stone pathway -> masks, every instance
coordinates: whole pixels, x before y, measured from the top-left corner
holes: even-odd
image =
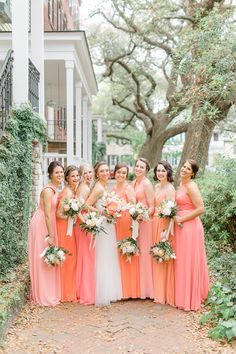
[[[199,354],[205,353],[230,354],[235,352],[230,345],[217,343],[207,338],[206,328],[201,328],[198,324],[199,314],[183,312],[171,307],[155,304],[149,300],[131,300],[114,303],[111,307],[97,308],[93,306],[83,306],[76,304],[63,304],[53,308],[43,308],[27,303],[14,324],[10,329],[3,349],[1,353],[8,354],[25,354],[44,353],[51,354],[55,353],[68,354],[124,354],[128,353],[139,354],[183,354],[190,353]]]

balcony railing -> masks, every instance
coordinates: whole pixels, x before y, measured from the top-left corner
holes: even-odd
[[[9,50],[6,57],[3,65],[0,71],[0,132],[4,131],[6,123],[7,120],[12,106],[12,80],[13,58],[13,51]]]
[[[56,141],[65,142],[67,138],[67,123],[65,119],[61,120],[56,118],[54,119],[48,119],[47,122],[47,127],[48,139],[51,141]],[[74,122],[74,142],[76,137],[75,128],[76,128],[75,123],[75,119]]]
[[[28,97],[29,101],[31,104],[34,111],[39,112],[39,88],[40,74],[30,59],[29,58],[28,85]]]

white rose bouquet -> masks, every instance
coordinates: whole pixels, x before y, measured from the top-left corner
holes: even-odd
[[[46,264],[52,267],[56,266],[56,265],[60,266],[66,259],[66,255],[71,255],[68,250],[67,250],[64,248],[55,246],[51,246],[44,249],[44,251],[40,254],[40,258],[43,259]]]
[[[138,203],[134,205],[128,204],[127,208],[133,220],[140,222],[143,221],[148,221],[149,219],[149,212],[147,207],[145,206],[140,202],[138,202]]]
[[[168,239],[162,239],[162,241],[158,243],[155,243],[151,248],[150,253],[159,263],[166,262],[172,259],[176,259],[176,256],[170,244],[167,240]]]
[[[129,204],[127,205],[127,209],[132,219],[132,224],[131,228],[132,232],[132,237],[135,241],[139,234],[139,223],[143,221],[148,221],[149,219],[149,212],[146,206],[145,206],[140,202],[136,203],[138,204]]]
[[[66,216],[68,216],[68,221],[67,236],[72,236],[73,230],[73,226],[75,222],[75,217],[78,216],[81,211],[85,206],[85,203],[83,199],[81,198],[75,198],[67,199],[67,198],[63,200],[63,214]]]
[[[92,211],[82,215],[84,220],[80,225],[81,230],[85,231],[87,235],[88,234],[92,234],[94,241],[94,245],[92,246],[95,246],[95,242],[97,234],[102,231],[105,232],[105,230],[102,224],[105,219],[105,217],[104,217],[97,212],[93,211]],[[91,244],[90,242],[90,246],[91,248]]]
[[[118,247],[122,255],[126,257],[126,261],[130,263],[131,263],[131,258],[134,256],[138,256],[139,254],[139,249],[136,240],[132,239],[134,238],[127,237],[127,238],[117,242]]]
[[[177,213],[177,206],[175,201],[169,200],[165,200],[157,207],[156,208],[156,213],[155,215],[161,218],[173,218]]]

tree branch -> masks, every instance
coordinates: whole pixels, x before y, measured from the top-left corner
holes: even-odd
[[[166,141],[170,138],[179,134],[187,131],[189,124],[188,122],[182,122],[180,123],[179,123],[170,127],[165,130],[165,141]]]

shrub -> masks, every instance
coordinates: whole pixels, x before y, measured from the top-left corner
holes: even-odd
[[[236,337],[236,255],[229,248],[222,254],[213,241],[208,243],[208,258],[211,271],[213,277],[216,281],[211,288],[205,305],[209,308],[209,312],[208,312],[202,316],[200,322],[201,324],[210,323],[212,327],[207,335],[213,339],[225,339],[230,340]]]
[[[33,140],[44,142],[46,137],[46,132],[44,123],[40,117],[27,105],[23,105],[22,107],[13,109],[10,117],[7,123],[5,132],[0,144],[0,278],[6,275],[9,270],[22,262],[26,254],[26,244],[32,183],[32,156],[33,148],[32,144]]]
[[[235,180],[236,172],[236,160],[223,158],[218,161],[214,173],[213,172],[206,174],[203,178],[199,179],[201,192],[204,198],[205,208],[205,212],[202,218],[205,230],[206,237],[219,241],[223,244],[230,244],[234,250],[236,247],[235,239],[236,241],[236,178]]]

